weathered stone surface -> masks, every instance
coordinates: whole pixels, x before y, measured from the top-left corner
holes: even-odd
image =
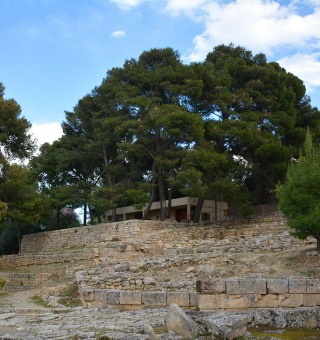
[[[277,293],[277,294],[281,293],[281,294],[290,292],[289,291],[289,286],[288,279],[278,279],[268,278],[267,281],[267,290],[268,294],[272,294]]]
[[[165,323],[167,330],[175,333],[175,334],[183,336],[184,339],[193,339],[198,336],[198,326],[190,317],[189,318],[179,306],[175,304],[171,304],[165,318]]]
[[[246,335],[247,331],[247,326],[253,319],[253,315],[249,313],[247,314],[229,314],[217,315],[211,314],[208,316],[203,318],[203,322],[212,332],[212,338],[214,339],[215,337],[230,340],[235,339]]]
[[[225,293],[226,291],[226,287],[225,280],[223,279],[213,279],[209,281],[199,280],[196,281],[196,291],[202,294],[210,294]]]
[[[142,292],[142,304],[149,306],[165,306],[167,305],[167,301],[166,300],[167,296],[166,292]]]
[[[237,279],[230,279],[226,280],[226,293],[229,294],[266,294],[267,290],[266,279],[262,279],[258,278],[257,279],[251,278],[241,278]]]
[[[307,282],[307,293],[320,293],[320,280],[312,279],[308,279]]]
[[[303,279],[289,278],[288,283],[289,281],[289,293],[306,293],[307,291],[306,284],[307,286],[307,280],[305,279]]]
[[[250,308],[252,305],[252,296],[248,295],[232,294],[221,294],[221,308],[224,309],[237,309]]]
[[[214,310],[222,308],[221,307],[220,295],[210,294],[202,294],[197,296],[197,308],[200,310]]]
[[[255,297],[254,301],[252,303],[252,307],[257,308],[274,308],[278,307],[279,303],[278,302],[278,294],[270,294],[264,295],[256,294]]]
[[[111,305],[119,305],[120,303],[120,292],[122,291],[116,290],[108,290],[107,295],[107,303]]]
[[[303,294],[281,294],[278,296],[279,306],[280,307],[299,307],[303,306]]]
[[[303,306],[306,307],[313,307],[320,306],[320,294],[304,294],[303,297]]]
[[[142,301],[141,294],[141,292],[135,291],[121,291],[120,294],[119,300],[121,305],[126,305],[124,304],[133,305],[141,305]]]
[[[176,304],[181,307],[189,307],[190,305],[190,296],[189,292],[167,292],[167,305]]]

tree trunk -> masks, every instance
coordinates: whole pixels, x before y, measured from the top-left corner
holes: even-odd
[[[205,199],[205,197],[200,197],[202,198],[198,198],[197,204],[195,209],[194,214],[192,218],[192,221],[196,223],[199,223],[200,219],[200,217],[202,209]]]
[[[143,220],[145,220],[149,218],[149,215],[152,204],[154,202],[155,194],[155,186],[154,188],[156,181],[155,166],[153,162],[152,169],[152,189],[148,203],[148,204],[144,212],[143,213]]]
[[[87,205],[85,201],[84,205],[84,209],[83,220],[83,226],[86,226],[87,224]]]
[[[159,192],[160,210],[160,220],[163,221],[167,218],[166,200],[164,183],[161,170],[159,171],[158,172],[158,180]]]
[[[316,249],[319,253],[320,251],[320,236],[316,237],[317,243],[317,247]]]
[[[21,240],[22,242],[21,237],[21,232],[19,224],[18,227],[17,233],[19,246],[19,252],[17,253],[21,254]]]
[[[60,229],[61,218],[60,209],[57,209],[56,214],[56,229]]]
[[[116,222],[117,220],[117,215],[116,208],[113,208],[112,211],[112,222]]]

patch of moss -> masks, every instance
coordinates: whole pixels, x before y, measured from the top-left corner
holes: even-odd
[[[50,307],[50,306],[47,301],[42,298],[41,296],[37,295],[36,295],[31,298],[32,302],[36,304],[47,308]]]
[[[78,290],[78,286],[76,284],[72,284],[65,289],[60,292],[61,299],[60,297],[59,302],[59,303],[67,307],[75,307],[80,306],[82,305],[79,292]]]

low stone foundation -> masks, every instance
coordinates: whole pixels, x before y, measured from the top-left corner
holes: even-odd
[[[229,279],[214,279],[210,281],[197,281],[196,286],[197,292],[169,291],[141,291],[119,290],[97,289],[95,287],[82,285],[80,287],[81,297],[85,306],[90,307],[101,307],[114,308],[124,310],[132,310],[157,307],[156,308],[168,306],[173,303],[181,307],[191,309],[196,309],[201,311],[214,310],[244,310],[262,308],[282,308],[315,307],[320,306],[320,280],[316,279],[289,278],[285,279],[265,278],[231,278]]]

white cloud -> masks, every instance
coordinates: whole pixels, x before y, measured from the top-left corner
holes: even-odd
[[[187,59],[193,61],[198,61],[203,60],[207,53],[211,51],[214,46],[221,44],[227,44],[232,43],[243,46],[253,51],[254,53],[263,52],[269,55],[273,55],[276,48],[285,46],[304,49],[311,44],[315,47],[320,47],[320,32],[319,28],[320,16],[320,8],[313,4],[314,6],[311,14],[303,15],[298,14],[294,5],[298,2],[294,0],[287,6],[282,6],[279,1],[251,0],[236,0],[225,4],[220,1],[204,0],[186,1],[178,0],[168,0],[166,10],[174,15],[180,14],[187,14],[194,20],[202,20],[204,27],[203,32],[195,37],[193,41],[194,47]]]
[[[143,0],[110,0],[110,2],[112,2],[116,4],[118,6],[123,9],[130,9],[140,4]]]
[[[62,131],[61,124],[57,122],[52,122],[50,123],[39,124],[37,123],[32,124],[30,131],[34,138],[36,138],[38,147],[39,147],[46,142],[51,144],[53,141],[59,139],[62,135]]]
[[[122,30],[117,30],[113,32],[112,31],[111,36],[114,38],[120,38],[125,36],[126,34],[126,32]]]
[[[299,53],[294,55],[283,58],[278,61],[280,65],[290,72],[297,76],[301,79],[303,79],[308,91],[312,92],[316,87],[320,86],[320,53],[304,54]]]

